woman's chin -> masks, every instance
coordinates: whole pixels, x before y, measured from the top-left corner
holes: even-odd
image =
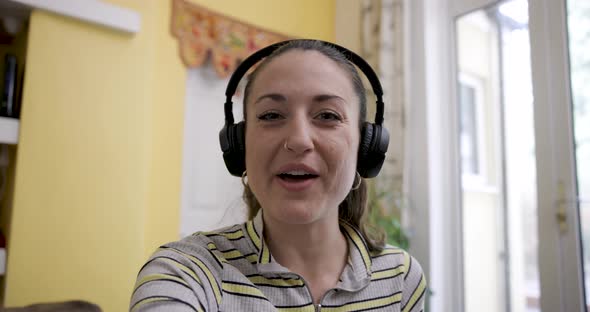
[[[300,225],[312,224],[327,217],[329,211],[322,211],[322,209],[314,208],[309,202],[307,203],[293,204],[293,203],[282,205],[276,209],[270,209],[264,210],[265,215],[271,218],[275,221],[283,224]]]

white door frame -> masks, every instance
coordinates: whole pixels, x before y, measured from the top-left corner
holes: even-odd
[[[407,192],[410,204],[410,216],[414,224],[411,230],[411,251],[422,263],[432,292],[428,304],[430,311],[463,311],[463,274],[461,236],[461,208],[459,165],[457,112],[455,63],[455,17],[501,1],[497,0],[405,0],[408,16],[406,24],[406,58],[408,118],[408,152]],[[535,105],[535,128],[537,162],[538,172],[539,250],[538,254],[541,285],[541,307],[543,311],[584,311],[583,300],[580,241],[577,215],[571,108],[570,101],[565,0],[529,0],[529,22]],[[565,205],[570,229],[561,235],[555,216],[561,200]]]
[[[535,102],[535,127],[537,167],[543,169],[537,170],[538,200],[539,219],[538,224],[539,246],[538,250],[541,285],[541,306],[544,311],[585,311],[583,293],[583,280],[577,204],[575,158],[571,104],[568,45],[567,38],[567,16],[565,0],[529,0],[529,24],[531,40],[533,87]],[[567,229],[562,232],[556,218],[560,208],[564,208],[567,216]]]

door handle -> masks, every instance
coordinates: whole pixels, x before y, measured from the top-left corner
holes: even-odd
[[[556,219],[559,227],[560,233],[564,233],[568,231],[569,227],[568,226],[568,216],[567,211],[568,205],[572,204],[575,205],[586,204],[590,203],[590,200],[587,198],[575,198],[572,200],[567,198],[564,184],[561,180],[558,184],[558,195],[557,206]]]
[[[558,194],[557,207],[556,218],[559,228],[560,233],[563,234],[568,231],[567,216],[567,201],[565,193],[565,187],[563,181],[558,181]]]

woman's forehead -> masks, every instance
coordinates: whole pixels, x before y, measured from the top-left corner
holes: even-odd
[[[292,49],[270,59],[260,70],[261,73],[270,69],[281,69],[293,67],[307,69],[320,67],[325,69],[328,68],[336,68],[345,73],[346,71],[333,59],[321,52],[316,50],[312,50]],[[307,64],[314,64],[314,67],[301,67]]]
[[[319,90],[324,89],[346,93],[343,95],[354,95],[353,91],[351,74],[340,64],[320,52],[313,50],[292,50],[284,53],[269,60],[260,70],[257,74],[253,82],[253,93],[263,92],[267,89],[280,88],[287,88],[308,87]]]

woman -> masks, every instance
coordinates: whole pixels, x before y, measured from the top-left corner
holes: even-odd
[[[242,177],[245,187],[244,196],[249,207],[251,221],[209,233],[198,233],[160,248],[140,271],[131,302],[131,311],[338,311],[422,311],[426,287],[420,264],[403,250],[387,245],[367,232],[365,223],[366,193],[365,183],[358,172],[357,157],[366,111],[365,91],[355,67],[339,49],[324,42],[312,40],[295,40],[284,44],[261,62],[251,75],[244,92],[245,170]]]

